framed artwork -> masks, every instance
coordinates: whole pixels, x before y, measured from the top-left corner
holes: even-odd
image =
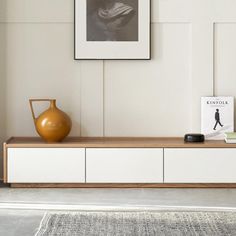
[[[150,0],[75,0],[75,31],[74,33],[75,37],[74,54],[75,60],[86,59],[146,59],[146,60],[150,59]]]

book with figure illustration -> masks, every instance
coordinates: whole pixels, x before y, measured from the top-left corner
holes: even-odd
[[[204,134],[206,139],[211,140],[224,140],[225,136],[223,135],[227,132],[233,132],[234,130],[234,97],[202,97],[201,100],[201,133],[203,133]]]

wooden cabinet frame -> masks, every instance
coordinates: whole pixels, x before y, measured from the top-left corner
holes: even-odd
[[[223,141],[206,141],[203,143],[184,143],[183,138],[94,138],[72,137],[67,139],[61,143],[47,143],[43,142],[40,138],[24,137],[11,137],[7,142],[3,144],[4,148],[3,166],[4,170],[4,182],[8,184],[7,175],[7,148],[34,148],[61,148],[59,147],[68,148],[137,148],[204,148],[236,148],[236,144],[227,144]],[[49,188],[53,187],[76,188],[236,188],[236,183],[196,183],[192,184],[188,183],[167,183],[169,184],[163,183],[139,183],[114,183],[65,183],[61,184],[39,183],[10,183],[12,187]]]

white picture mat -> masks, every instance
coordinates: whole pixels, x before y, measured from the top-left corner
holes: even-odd
[[[99,41],[95,42],[86,40],[87,36],[87,0],[75,0],[75,59],[150,59],[150,0],[139,0],[138,5],[138,12],[139,41]]]

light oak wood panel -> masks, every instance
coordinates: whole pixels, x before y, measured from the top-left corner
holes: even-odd
[[[11,184],[11,187],[16,188],[236,188],[236,184],[223,183],[219,184],[206,183],[204,184],[175,184],[140,184],[126,183],[118,184],[120,183],[113,184],[105,183],[107,184],[102,183],[100,184],[96,183],[76,184],[71,183],[57,184],[46,184],[42,183],[36,184],[26,184],[19,183],[15,184]]]
[[[223,141],[218,141],[208,140],[203,143],[185,143],[183,138],[179,137],[174,138],[158,137],[154,138],[146,137],[141,138],[135,137],[116,137],[112,138],[94,137],[70,137],[66,139],[60,143],[48,143],[44,142],[41,138],[35,137],[12,137],[6,142],[6,147],[20,147],[18,148],[25,147],[76,147],[93,148],[91,147],[97,148],[101,147],[102,148],[113,148],[117,147],[124,148],[136,148],[140,147],[147,148],[236,148],[236,144],[228,144]]]

